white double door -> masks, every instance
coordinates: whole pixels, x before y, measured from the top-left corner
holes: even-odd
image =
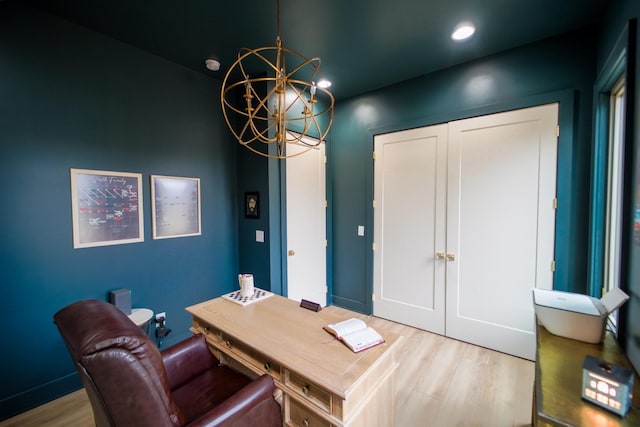
[[[374,315],[531,360],[535,359],[535,319],[532,300],[532,288],[552,289],[552,267],[554,247],[558,104],[543,106],[456,121],[445,124],[375,136],[374,285]]]

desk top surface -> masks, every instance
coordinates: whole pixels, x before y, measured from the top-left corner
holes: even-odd
[[[537,328],[536,387],[537,417],[554,425],[565,426],[640,426],[640,387],[640,379],[635,374],[633,407],[625,418],[585,401],[581,398],[582,382],[582,364],[587,354],[617,365],[631,369],[631,365],[612,335],[607,332],[603,344],[591,344],[553,335],[539,324]]]
[[[278,295],[274,295],[266,299],[243,307],[221,297],[185,308],[193,316],[251,347],[255,350],[271,358],[291,370],[300,374],[342,396],[346,396],[351,388],[371,370],[388,368],[379,364],[394,363],[393,352],[398,345],[402,337],[385,331],[377,331],[385,338],[385,343],[355,354],[343,344],[323,329],[324,326],[354,317],[360,318],[366,321],[366,316],[344,310],[338,310],[330,306],[316,312],[301,308],[297,302]]]

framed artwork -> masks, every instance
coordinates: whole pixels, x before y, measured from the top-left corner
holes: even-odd
[[[249,218],[258,219],[259,217],[259,192],[245,192],[245,218]]]
[[[169,176],[151,175],[151,183],[152,221],[153,239],[158,239],[193,236],[201,235],[200,178],[173,177]]]
[[[140,242],[144,241],[143,207],[139,195],[142,188],[142,175],[138,173],[132,173],[79,169],[70,169],[73,233],[74,248],[82,248]]]

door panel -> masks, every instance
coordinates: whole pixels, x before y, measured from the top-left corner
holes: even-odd
[[[437,262],[435,254],[445,249],[444,214],[433,206],[444,206],[446,193],[439,187],[446,177],[446,171],[443,166],[446,160],[446,124],[375,137],[376,167],[375,195],[376,209],[374,232],[375,250],[374,292],[376,296],[374,314],[437,333],[444,333],[444,282],[445,266],[441,261]]]
[[[326,204],[325,179],[325,146],[323,142],[318,147],[298,156],[286,159],[287,263],[287,297],[296,300],[306,299],[326,306]],[[288,154],[296,150],[296,146],[287,146]]]
[[[531,288],[552,289],[553,242],[555,210],[553,204],[555,193],[557,105],[552,105],[452,122],[449,128],[449,167],[448,182],[447,251],[456,254],[456,260],[447,263],[447,301],[446,332],[448,336],[533,360],[535,356],[535,319],[531,297]]]

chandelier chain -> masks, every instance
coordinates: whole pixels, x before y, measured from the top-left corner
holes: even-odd
[[[279,41],[281,33],[280,30],[280,0],[276,0],[277,6],[277,38]]]

